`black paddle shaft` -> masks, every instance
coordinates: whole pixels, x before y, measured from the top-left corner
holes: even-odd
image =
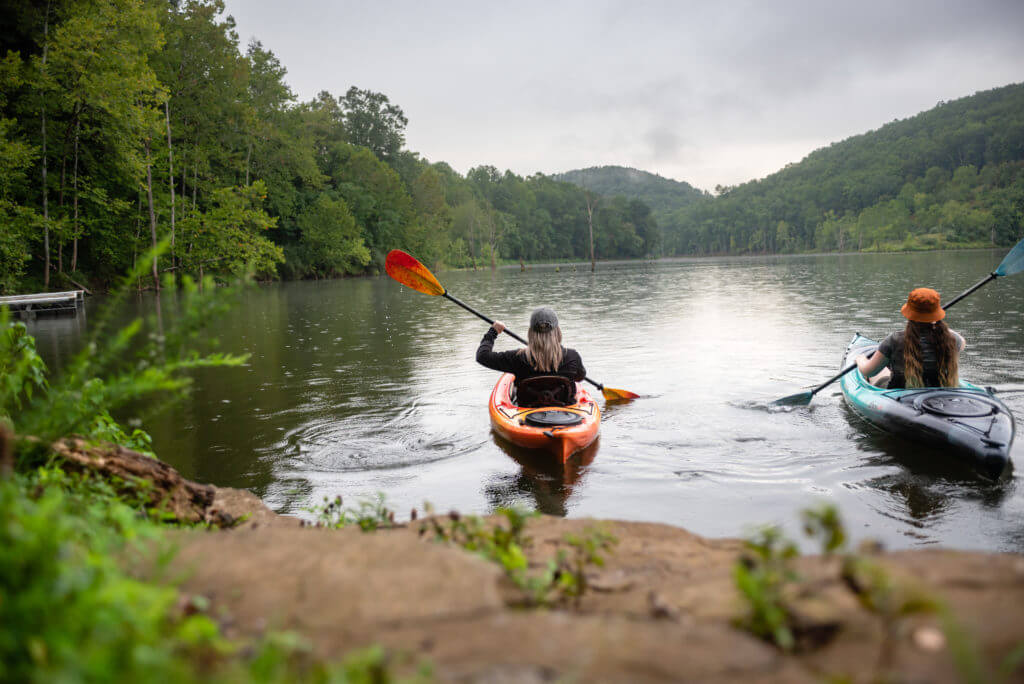
[[[980,288],[998,277],[996,273],[993,272],[954,298],[942,307],[945,311]],[[842,370],[837,374],[825,382],[811,390],[811,396],[820,391],[857,367],[856,361]]]
[[[443,296],[462,308],[484,320],[493,326],[494,320],[477,311],[445,291]],[[524,345],[528,345],[528,341],[521,337],[506,328],[504,332]],[[600,390],[604,389],[603,385],[594,381],[587,376],[583,379],[588,382]]]

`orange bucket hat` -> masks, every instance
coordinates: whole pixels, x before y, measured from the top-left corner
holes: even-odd
[[[903,316],[912,321],[924,323],[933,323],[945,318],[945,312],[941,307],[940,293],[930,288],[916,288],[909,293],[907,301],[900,310]]]

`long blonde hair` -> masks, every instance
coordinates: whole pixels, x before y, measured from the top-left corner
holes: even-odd
[[[563,359],[562,334],[559,326],[544,332],[537,332],[531,327],[528,332],[528,346],[522,350],[530,364],[538,371],[556,373]]]
[[[923,387],[923,369],[921,361],[920,340],[921,335],[930,335],[936,356],[940,387],[955,387],[959,385],[958,368],[959,342],[942,320],[932,323],[920,323],[909,320],[905,330],[904,345],[904,372],[907,388]]]

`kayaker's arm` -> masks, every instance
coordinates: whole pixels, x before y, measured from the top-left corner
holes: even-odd
[[[867,378],[871,378],[887,366],[889,359],[879,351],[875,351],[870,358],[866,355],[859,356],[856,360],[857,366],[862,375]]]
[[[493,351],[494,342],[499,334],[496,329],[492,327],[487,330],[482,339],[476,353],[476,361],[486,367],[496,371],[516,373],[517,368],[512,357],[517,353],[516,351],[496,352]]]

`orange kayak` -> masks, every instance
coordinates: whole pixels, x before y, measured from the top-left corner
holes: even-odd
[[[565,407],[522,408],[512,403],[511,396],[515,376],[507,372],[499,378],[490,397],[489,410],[492,427],[501,437],[521,447],[551,451],[564,463],[572,454],[589,446],[597,437],[600,425],[600,409],[581,383],[576,383],[576,403]]]

